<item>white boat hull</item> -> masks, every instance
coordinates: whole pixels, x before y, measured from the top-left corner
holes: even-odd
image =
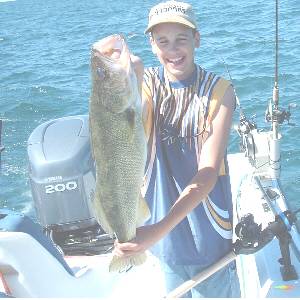
[[[262,225],[262,230],[275,220],[275,215],[287,210],[288,208],[277,179],[270,179],[265,172],[260,174],[258,170],[252,167],[247,158],[242,154],[233,154],[228,157],[230,167],[234,204],[236,207],[234,221],[235,225],[240,221],[241,217],[249,213],[253,214],[255,222]],[[283,281],[280,269],[281,265],[278,261],[281,257],[278,239],[274,239],[262,249],[255,253],[250,255],[239,255],[236,260],[242,298],[272,298],[277,297],[281,298],[290,297],[300,297],[300,285],[299,280],[295,280]],[[300,264],[299,257],[296,256],[297,251],[290,246],[291,254],[291,261],[300,277]],[[292,226],[290,233],[292,237],[294,248],[300,250],[300,239],[296,227]],[[274,192],[274,198],[272,201],[266,193],[267,189]]]
[[[108,266],[111,256],[107,255],[83,256],[73,256],[65,257],[67,262],[76,272],[75,276],[71,276],[54,257],[33,238],[26,233],[14,232],[0,232],[0,270],[4,280],[0,286],[0,291],[9,292],[15,297],[30,297],[45,298],[49,297],[62,298],[88,297],[107,298],[132,298],[137,297],[161,298],[166,296],[163,275],[155,258],[150,255],[147,262],[142,266],[133,268],[127,272],[119,274],[108,272]],[[254,215],[256,223],[262,224],[263,229],[270,222],[274,221],[274,214],[279,213],[287,209],[284,197],[281,192],[277,180],[271,180],[255,171],[248,162],[247,158],[242,153],[228,155],[235,211],[234,218],[235,225],[243,215],[250,213]],[[300,285],[298,280],[283,281],[278,260],[281,256],[277,238],[255,254],[245,255],[238,255],[236,260],[242,298],[289,297],[300,297]],[[293,242],[296,248],[300,249],[300,242],[299,235],[294,225],[290,232],[293,238]],[[277,194],[276,199],[272,201],[272,207],[264,194],[267,187]],[[291,260],[296,270],[300,273],[300,263],[294,252],[291,250]]]

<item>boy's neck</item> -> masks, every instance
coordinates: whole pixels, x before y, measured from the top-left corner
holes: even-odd
[[[197,76],[197,65],[195,64],[192,72],[189,72],[189,74],[183,78],[178,78],[174,76],[170,76],[165,67],[161,65],[159,73],[159,77],[165,82],[169,82],[170,86],[176,88],[180,88],[188,86],[194,84],[195,81]]]
[[[164,73],[167,78],[166,79],[170,82],[176,82],[189,80],[192,77],[196,70],[196,64],[194,64],[190,71],[182,75],[177,76],[168,72],[166,68],[164,68]]]

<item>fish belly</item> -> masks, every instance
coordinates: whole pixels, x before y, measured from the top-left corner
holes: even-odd
[[[96,164],[96,186],[94,203],[95,211],[98,221],[106,232],[111,234],[115,234],[120,242],[125,242],[134,238],[135,236],[138,219],[143,219],[143,213],[146,220],[148,212],[143,211],[139,211],[140,192],[146,156],[146,147],[144,134],[140,116],[136,114],[133,126],[128,120],[128,115],[126,112],[117,114],[112,113],[95,108],[96,114],[90,113],[91,134],[93,153]]]

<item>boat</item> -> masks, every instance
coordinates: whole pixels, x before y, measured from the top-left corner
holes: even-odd
[[[235,260],[242,298],[288,298],[300,296],[300,236],[297,219],[299,211],[292,211],[281,187],[280,180],[280,144],[282,140],[280,129],[282,123],[289,120],[291,115],[290,106],[286,110],[279,107],[278,67],[278,0],[276,0],[276,68],[272,102],[267,104],[266,119],[270,124],[270,130],[261,130],[253,121],[248,119],[237,98],[239,115],[239,123],[234,127],[240,139],[240,152],[228,154],[234,210],[234,234],[232,251],[206,270],[167,294],[164,285],[163,275],[156,258],[149,253],[146,263],[119,273],[108,273],[114,239],[106,234],[96,221],[91,205],[90,199],[95,187],[95,165],[90,152],[88,115],[69,116],[47,121],[34,129],[28,140],[29,181],[37,215],[38,223],[19,213],[0,209],[0,297],[35,298],[133,298],[137,297],[150,298],[177,298],[228,263]],[[0,146],[0,155],[4,148]]]

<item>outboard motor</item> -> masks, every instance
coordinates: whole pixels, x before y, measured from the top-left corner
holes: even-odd
[[[67,254],[99,254],[107,251],[112,245],[113,241],[102,229],[98,224],[94,216],[90,198],[94,196],[95,184],[95,165],[91,153],[89,135],[89,125],[88,116],[81,115],[52,120],[42,124],[35,129],[30,136],[28,142],[29,174],[32,194],[38,219],[45,231],[63,250]]]

